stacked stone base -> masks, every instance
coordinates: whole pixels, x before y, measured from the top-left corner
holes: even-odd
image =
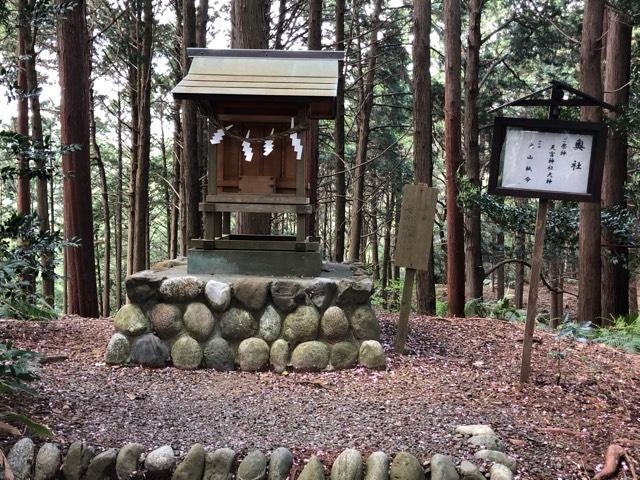
[[[114,319],[115,332],[107,347],[106,362],[110,364],[125,364],[161,367],[171,364],[182,369],[210,368],[222,371],[234,370],[255,371],[267,369],[282,372],[290,368],[306,371],[318,371],[350,368],[360,365],[369,368],[385,368],[386,362],[383,349],[379,342],[380,330],[378,321],[370,303],[373,284],[361,269],[341,264],[326,264],[322,275],[314,278],[201,275],[187,275],[185,262],[173,260],[155,265],[153,269],[131,275],[126,280],[127,295],[131,303],[122,307]]]

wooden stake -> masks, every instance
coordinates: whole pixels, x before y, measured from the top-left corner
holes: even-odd
[[[539,199],[535,228],[535,233],[534,246],[531,264],[526,323],[524,335],[520,379],[522,383],[528,382],[531,368],[531,361],[532,345],[536,314],[537,310],[538,288],[540,277],[543,258],[543,250],[546,219],[549,203],[548,199]]]
[[[406,341],[408,334],[408,321],[411,310],[412,297],[414,281],[416,270],[411,268],[405,268],[405,278],[402,295],[400,309],[400,313],[396,338],[394,344],[394,349],[396,353],[403,354]]]

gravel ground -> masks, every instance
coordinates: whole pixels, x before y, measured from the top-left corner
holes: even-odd
[[[7,404],[49,424],[59,442],[67,444],[78,438],[103,447],[119,446],[128,441],[140,442],[149,449],[167,443],[183,453],[195,441],[212,448],[228,446],[242,453],[253,447],[268,451],[279,446],[289,446],[301,459],[317,453],[327,463],[344,448],[354,447],[366,452],[382,449],[390,454],[406,449],[426,463],[433,453],[451,454],[458,460],[472,457],[474,451],[451,433],[457,424],[489,423],[507,445],[507,452],[519,460],[519,479],[590,478],[612,439],[620,438],[640,439],[640,356],[622,353],[606,347],[561,341],[544,332],[536,332],[532,383],[523,387],[517,382],[523,325],[487,319],[448,319],[412,316],[408,355],[400,357],[389,352],[397,315],[382,314],[383,339],[389,355],[388,370],[375,372],[362,369],[314,374],[288,374],[199,371],[110,367],[103,364],[103,351],[113,330],[110,320],[69,317],[48,323],[0,321],[0,338],[14,338],[18,347],[33,348],[53,358],[43,367],[39,398],[0,396],[0,404]],[[549,351],[566,351],[560,386],[556,385],[557,367]],[[632,457],[640,460],[640,449],[628,450]],[[6,446],[10,439],[0,437],[0,446]]]

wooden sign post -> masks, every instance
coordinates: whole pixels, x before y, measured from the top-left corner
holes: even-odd
[[[506,118],[497,117],[495,121],[490,167],[489,194],[535,198],[539,199],[535,228],[535,235],[530,277],[520,376],[520,382],[528,382],[531,370],[532,343],[537,309],[538,289],[541,274],[546,218],[551,199],[585,202],[599,202],[606,137],[606,126],[600,123],[558,121],[561,106],[598,106],[615,110],[616,108],[587,95],[561,82],[552,81],[550,86],[532,94],[499,107],[494,110],[510,106],[549,106],[549,120]],[[538,99],[533,97],[550,90],[551,99]],[[565,94],[575,95],[573,99],[565,98]]]
[[[405,280],[402,294],[397,334],[394,343],[394,349],[396,353],[403,354],[408,332],[408,321],[411,308],[412,294],[416,270],[426,270],[431,251],[434,220],[438,190],[424,184],[404,185],[400,222],[394,260],[395,265],[405,267]]]

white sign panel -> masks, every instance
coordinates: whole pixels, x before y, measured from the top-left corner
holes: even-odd
[[[584,194],[588,192],[589,171],[594,137],[588,133],[544,132],[527,130],[523,128],[507,127],[501,157],[501,172],[498,182],[500,187],[509,189],[530,190]]]

